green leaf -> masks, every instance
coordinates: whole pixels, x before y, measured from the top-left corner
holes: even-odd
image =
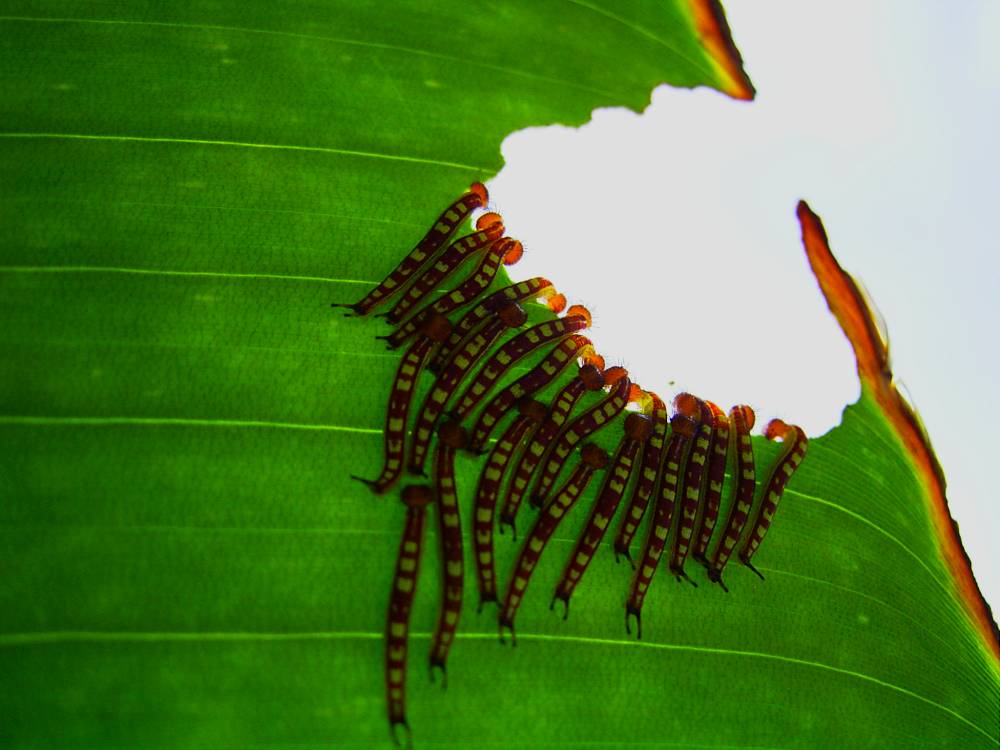
[[[724,35],[710,36],[711,4],[696,2],[542,2],[475,7],[457,3],[172,3],[165,5],[9,0],[0,19],[3,89],[0,164],[0,671],[0,742],[16,746],[101,747],[387,746],[381,636],[403,510],[394,493],[380,499],[346,477],[378,470],[386,393],[397,359],[374,342],[378,321],[344,319],[327,305],[357,299],[408,250],[440,209],[469,185],[498,171],[503,136],[530,125],[583,122],[599,106],[642,108],[655,84],[708,85],[750,96]],[[426,647],[440,596],[435,545],[428,542],[413,620],[408,705],[416,743],[429,746],[989,747],[996,743],[997,654],[936,519],[933,494],[871,384],[839,428],[814,442],[759,556],[766,583],[739,568],[729,574],[731,592],[677,585],[661,572],[647,601],[642,642],[625,638],[622,606],[631,573],[602,548],[564,621],[547,609],[549,593],[585,515],[579,510],[557,534],[519,612],[517,649],[497,645],[495,615],[465,609],[444,692],[426,680]],[[465,510],[479,464],[463,457],[458,471]],[[501,536],[499,569],[504,581],[516,548]],[[770,465],[776,447],[760,441],[759,465]],[[614,425],[601,438],[606,447],[618,440]]]

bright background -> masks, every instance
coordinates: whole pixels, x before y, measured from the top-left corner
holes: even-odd
[[[1000,120],[1000,3],[986,0],[959,3],[738,1],[726,2],[728,18],[759,96],[748,105],[707,90],[658,89],[642,117],[624,110],[601,110],[584,128],[544,127],[513,134],[503,144],[507,167],[489,186],[494,205],[526,248],[525,259],[511,270],[515,279],[546,275],[571,299],[592,309],[596,326],[590,335],[611,364],[625,363],[636,380],[665,398],[687,388],[722,404],[750,403],[758,413],[758,429],[772,416],[786,417],[816,436],[838,423],[842,407],[860,394],[852,354],[807,267],[794,210],[801,197],[823,218],[836,256],[868,289],[888,324],[894,370],[922,415],[947,475],[950,505],[983,592],[995,609],[1000,603],[1000,500],[997,496],[996,419],[1000,407],[996,388],[999,248],[994,231],[1000,165],[995,140]]]

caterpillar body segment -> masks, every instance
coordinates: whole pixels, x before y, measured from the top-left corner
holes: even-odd
[[[559,341],[576,332],[589,327],[591,323],[590,316],[586,309],[579,306],[572,306],[563,318],[538,324],[523,331],[507,341],[493,353],[477,374],[475,378],[462,395],[455,410],[455,416],[462,421],[468,417],[482,399],[488,394],[503,375],[520,360],[547,343]]]
[[[466,259],[488,246],[503,235],[504,227],[500,215],[488,213],[478,217],[476,231],[455,241],[425,270],[413,282],[396,304],[385,316],[389,322],[395,325],[402,321],[411,310],[457,270]]]
[[[552,501],[538,517],[518,556],[512,578],[498,619],[501,643],[505,627],[510,632],[512,640],[516,646],[514,623],[517,610],[523,598],[533,572],[547,543],[563,518],[570,511],[586,488],[594,472],[605,467],[607,462],[607,453],[594,444],[586,444],[581,451],[581,459],[570,477],[555,495]]]
[[[638,479],[633,489],[629,503],[614,540],[615,557],[624,556],[631,564],[630,546],[644,515],[650,499],[656,490],[660,473],[663,453],[667,438],[669,423],[667,408],[663,401],[655,393],[647,392],[651,400],[652,427],[649,439],[643,446],[643,454]]]
[[[630,401],[633,394],[632,384],[623,368],[612,367],[605,371],[605,382],[613,386],[610,394],[597,404],[566,425],[556,442],[552,446],[545,461],[540,464],[540,473],[533,490],[530,501],[533,507],[539,508],[543,506],[548,497],[573,449],[585,439],[607,424],[622,412]]]
[[[532,396],[544,387],[565,370],[570,363],[581,357],[585,359],[593,354],[593,347],[589,339],[581,335],[574,334],[554,346],[547,357],[529,372],[496,394],[480,414],[473,428],[469,449],[474,452],[481,451],[491,436],[495,427],[520,399]]]
[[[516,303],[511,303],[499,311],[484,329],[475,335],[460,351],[456,352],[439,376],[433,388],[426,398],[415,426],[408,467],[410,473],[423,475],[423,468],[434,427],[462,380],[488,350],[505,329],[522,326],[526,318],[526,312]]]
[[[487,459],[480,477],[474,504],[473,529],[474,557],[476,566],[480,599],[479,610],[487,603],[497,601],[494,547],[494,527],[496,506],[505,474],[513,456],[520,446],[547,417],[547,408],[540,402],[525,398],[518,402],[518,415],[494,446]]]
[[[501,265],[512,265],[523,255],[523,248],[520,242],[504,237],[494,241],[475,270],[469,275],[465,281],[453,290],[446,293],[411,316],[405,321],[389,336],[376,338],[385,339],[390,348],[398,348],[418,330],[421,322],[434,313],[446,315],[473,302],[489,287]]]
[[[786,484],[805,457],[808,447],[808,438],[800,427],[787,424],[779,419],[774,419],[765,427],[765,436],[771,440],[783,440],[783,449],[765,487],[763,497],[750,532],[739,553],[739,561],[763,580],[763,575],[753,566],[751,559],[758,549],[772,522]]]
[[[710,407],[700,399],[690,396],[694,403],[691,408],[698,416],[698,426],[691,446],[686,464],[680,506],[681,510],[677,532],[674,537],[669,568],[678,581],[686,580],[694,586],[698,585],[684,572],[684,565],[694,537],[696,521],[704,500],[704,486],[703,481],[707,464],[709,460],[714,434],[714,419]]]
[[[447,422],[440,428],[435,460],[435,479],[438,525],[442,551],[441,557],[443,581],[442,597],[437,624],[432,639],[429,659],[431,675],[436,668],[442,672],[442,685],[446,679],[446,660],[456,632],[461,612],[464,581],[463,548],[458,499],[456,492],[454,463],[456,450],[463,448],[467,440],[467,432],[456,422]]]
[[[513,284],[489,295],[459,319],[446,341],[442,343],[429,368],[436,372],[441,370],[453,352],[460,347],[469,335],[483,324],[502,307],[511,302],[522,302],[533,299],[547,299],[550,305],[561,301],[565,305],[565,297],[557,293],[550,281],[542,277],[536,277]]]
[[[474,182],[466,193],[445,210],[422,239],[388,276],[358,302],[350,304],[334,303],[332,307],[347,307],[354,315],[363,316],[399,292],[405,285],[448,240],[475,209],[485,207],[488,202],[488,192],[482,183]]]
[[[707,552],[718,517],[725,478],[728,451],[730,427],[725,412],[713,402],[706,402],[712,413],[714,432],[710,456],[706,470],[707,478],[705,493],[704,511],[695,527],[694,538],[691,555],[694,560],[704,565],[708,565]]]
[[[581,367],[577,376],[556,395],[546,419],[538,429],[513,468],[500,517],[501,534],[504,525],[509,526],[516,540],[516,515],[533,479],[535,470],[560,432],[583,393],[588,390],[597,390],[604,386],[603,373],[594,365],[588,364]]]
[[[397,557],[388,610],[385,636],[385,672],[388,716],[390,732],[394,741],[400,745],[396,730],[401,726],[409,741],[409,730],[405,710],[405,680],[409,625],[418,574],[426,520],[426,508],[433,500],[433,494],[427,486],[410,485],[403,489],[402,498],[407,510],[404,528]]]
[[[384,444],[384,460],[382,472],[376,480],[367,480],[352,474],[352,478],[367,484],[375,493],[382,494],[395,484],[402,474],[405,451],[406,431],[410,408],[418,376],[434,345],[447,337],[451,329],[451,323],[443,315],[432,315],[423,325],[420,338],[405,352],[397,369],[391,389],[383,438]]]
[[[756,485],[756,477],[753,450],[750,434],[755,419],[753,411],[748,405],[733,406],[729,414],[731,440],[736,458],[734,497],[724,529],[724,533],[716,547],[714,557],[708,569],[708,576],[711,581],[720,585],[724,591],[729,591],[722,579],[722,572],[740,540],[752,507]]]
[[[634,574],[627,601],[625,618],[626,632],[630,634],[629,617],[635,616],[637,628],[637,637],[641,639],[641,612],[645,597],[654,576],[669,535],[675,507],[681,465],[685,449],[696,432],[696,424],[692,418],[677,412],[670,420],[671,434],[664,452],[664,457],[653,519],[644,544],[640,562]]]
[[[583,577],[601,542],[629,484],[640,448],[649,441],[652,431],[652,421],[649,416],[633,412],[626,417],[623,435],[585,527],[568,560],[561,578],[556,587],[550,606],[552,610],[557,599],[564,603],[564,620],[568,617],[570,598]]]

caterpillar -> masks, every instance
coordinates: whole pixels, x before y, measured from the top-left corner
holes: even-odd
[[[570,598],[584,575],[619,505],[629,483],[637,455],[641,447],[650,439],[652,432],[652,420],[644,414],[630,413],[625,419],[623,435],[585,527],[569,558],[550,604],[550,609],[554,609],[556,599],[564,603],[564,619],[568,618]]]
[[[555,398],[546,420],[536,432],[533,438],[521,455],[513,471],[500,517],[501,533],[504,525],[509,526],[516,540],[515,522],[517,513],[539,462],[545,453],[548,446],[555,440],[575,405],[586,390],[597,390],[605,386],[604,374],[594,364],[587,364],[580,367],[578,375],[559,392]]]
[[[722,572],[740,539],[752,506],[756,484],[756,474],[752,444],[749,434],[756,418],[753,411],[749,406],[741,405],[732,407],[729,416],[731,434],[735,436],[734,449],[736,458],[735,481],[735,496],[726,522],[724,534],[717,545],[712,563],[708,568],[709,580],[720,585],[724,591],[729,592],[722,578]]]
[[[612,367],[605,371],[605,383],[614,387],[608,396],[566,426],[557,440],[550,449],[547,459],[541,463],[541,470],[529,502],[533,507],[541,508],[548,496],[573,448],[583,440],[604,426],[612,419],[623,411],[632,398],[637,395],[624,369]]]
[[[538,517],[518,556],[513,574],[498,621],[501,641],[502,643],[504,627],[510,632],[513,646],[517,644],[514,627],[515,616],[527,588],[532,573],[548,541],[564,516],[570,511],[586,488],[595,471],[603,469],[607,462],[607,452],[593,444],[585,444],[581,450],[581,460],[566,483],[559,489],[552,501]]]
[[[410,615],[414,599],[426,519],[425,509],[433,500],[433,493],[427,486],[411,485],[403,489],[402,500],[407,509],[405,523],[397,557],[390,598],[385,635],[385,673],[388,717],[391,735],[396,745],[400,744],[397,734],[397,727],[402,727],[409,741],[410,731],[405,712],[405,689],[406,661]]]
[[[590,327],[592,321],[588,310],[580,305],[573,305],[566,312],[566,316],[554,321],[544,322],[531,327],[504,343],[486,362],[475,378],[462,395],[454,412],[457,419],[464,420],[504,374],[519,361],[546,343],[560,340],[577,331]]]
[[[617,418],[630,402],[639,404],[642,412],[627,414],[612,463],[554,589],[549,609],[562,600],[566,620],[570,602],[630,487],[629,504],[614,540],[615,559],[624,556],[634,567],[625,605],[625,632],[642,637],[642,606],[667,543],[671,544],[669,567],[675,577],[694,583],[684,569],[689,556],[706,567],[709,580],[728,591],[721,574],[737,548],[739,561],[763,579],[752,561],[774,518],[785,485],[806,455],[808,440],[800,428],[775,419],[767,425],[765,437],[784,442],[747,535],[756,486],[756,472],[750,435],[755,416],[749,406],[733,406],[728,415],[716,405],[683,392],[673,400],[673,417],[660,397],[631,383],[623,367],[607,368],[581,330],[591,325],[590,312],[575,304],[560,318],[528,327],[523,300],[543,300],[553,312],[561,312],[567,302],[544,277],[512,284],[479,300],[503,263],[520,258],[521,244],[502,237],[502,219],[489,213],[477,223],[477,232],[454,241],[420,277],[411,257],[401,263],[394,283],[348,307],[361,316],[410,283],[409,289],[387,316],[397,321],[410,314],[386,340],[392,349],[416,337],[404,352],[393,383],[386,418],[384,467],[377,480],[360,479],[378,493],[386,492],[401,476],[409,447],[408,471],[421,475],[435,432],[433,486],[409,485],[401,495],[408,512],[397,559],[386,629],[385,679],[390,734],[398,744],[401,730],[411,740],[405,712],[405,676],[408,631],[428,504],[436,503],[443,591],[429,653],[430,674],[447,682],[447,662],[460,620],[465,572],[455,462],[459,449],[481,455],[507,413],[517,412],[485,459],[472,504],[472,541],[481,612],[486,603],[498,601],[499,586],[494,551],[494,523],[515,529],[515,516],[525,496],[542,509],[518,552],[497,619],[501,643],[507,633],[516,646],[515,619],[537,564],[559,523],[579,501],[597,471],[608,467],[608,453],[591,443],[583,445],[569,478],[560,483],[565,463],[588,437]],[[416,306],[468,256],[490,245],[476,269],[457,286],[413,313]],[[462,426],[515,363],[547,344],[548,350],[527,373],[501,388],[480,411],[471,431]],[[411,444],[406,445],[409,410],[419,374],[427,363],[438,375],[418,414]],[[709,554],[720,510],[730,444],[735,455],[733,501],[713,554]],[[564,374],[570,362],[580,362],[579,370],[560,389],[549,407],[532,397]],[[636,567],[628,550],[653,497],[654,511]],[[610,392],[574,419],[573,410],[586,391],[609,387]],[[445,315],[473,305],[454,325]],[[522,329],[494,349],[506,329]],[[482,358],[484,362],[463,391],[459,390]],[[435,253],[451,235],[438,238]],[[500,494],[505,500],[497,520]]]
[[[493,548],[495,512],[497,500],[500,494],[504,473],[517,449],[547,417],[547,410],[543,403],[525,397],[519,400],[517,405],[518,415],[497,442],[487,459],[479,481],[474,507],[473,541],[480,599],[479,612],[487,602],[497,602],[496,587],[495,560]]]
[[[461,611],[464,581],[463,550],[459,508],[455,482],[455,451],[465,447],[467,435],[463,427],[454,421],[448,421],[438,430],[439,438],[436,451],[435,474],[438,525],[442,550],[441,561],[443,572],[442,600],[437,624],[432,638],[430,654],[430,669],[432,676],[435,668],[441,671],[442,685],[446,685],[446,661],[457,627]]]
[[[473,182],[467,192],[445,210],[422,239],[385,279],[359,301],[351,304],[333,303],[332,307],[348,307],[354,315],[363,316],[401,290],[408,280],[421,269],[430,257],[452,236],[455,231],[475,209],[485,207],[488,202],[488,193],[486,188],[481,182]]]
[[[706,554],[716,523],[721,503],[728,452],[729,436],[729,423],[723,410],[713,402],[706,402],[712,413],[714,432],[710,458],[707,468],[707,483],[705,494],[704,511],[693,531],[694,544],[691,551],[692,558],[703,565],[707,564]]]
[[[689,440],[695,435],[696,427],[692,412],[684,413],[679,411],[670,419],[671,435],[665,451],[663,466],[660,478],[660,486],[652,524],[649,530],[644,544],[641,561],[634,574],[626,606],[625,622],[626,632],[630,634],[629,617],[633,616],[636,620],[637,638],[641,638],[641,612],[645,596],[655,573],[670,530],[673,516],[682,457]],[[688,404],[675,400],[675,410]]]
[[[765,437],[770,440],[783,440],[783,449],[767,483],[752,529],[739,554],[739,561],[763,580],[764,576],[753,566],[751,559],[759,547],[771,524],[787,482],[805,457],[808,447],[808,440],[803,430],[799,426],[789,425],[779,419],[772,419],[765,428]]]
[[[465,259],[500,238],[504,231],[502,219],[497,213],[486,213],[477,218],[476,231],[453,242],[435,262],[415,280],[396,304],[385,316],[393,325],[400,323],[409,311],[458,269]]]
[[[694,533],[696,520],[704,498],[703,475],[709,456],[714,436],[714,418],[711,410],[704,401],[688,394],[683,394],[677,398],[693,398],[694,405],[690,408],[698,413],[698,426],[686,464],[678,529],[673,541],[669,568],[678,581],[686,580],[697,588],[697,584],[684,572],[684,566]]]
[[[368,480],[352,474],[352,479],[363,482],[379,495],[393,486],[402,473],[405,450],[405,434],[411,401],[418,376],[434,344],[443,341],[451,331],[451,322],[441,314],[434,314],[422,325],[420,337],[404,354],[397,369],[391,389],[383,438],[384,444],[384,462],[382,471],[376,480]]]
[[[487,351],[492,344],[506,328],[517,328],[524,324],[526,317],[524,309],[517,303],[510,303],[501,308],[487,327],[473,337],[460,351],[456,352],[439,376],[432,390],[426,398],[415,426],[415,435],[411,447],[408,469],[410,473],[422,475],[424,463],[435,423],[445,410],[450,399],[466,374]]]
[[[581,335],[575,334],[553,346],[547,357],[526,374],[496,394],[483,410],[473,428],[469,448],[473,452],[479,453],[490,437],[495,426],[519,399],[533,395],[553,380],[576,358],[582,358],[585,362],[599,357],[594,350],[590,340]],[[599,366],[603,368],[603,360],[599,358]]]
[[[435,372],[441,370],[454,350],[458,348],[467,337],[501,307],[510,302],[522,302],[529,299],[538,299],[545,300],[551,310],[558,314],[564,309],[566,301],[564,295],[557,293],[551,282],[543,277],[535,277],[526,281],[515,283],[490,295],[463,316],[455,325],[450,336],[440,347],[431,364],[430,369]]]
[[[375,338],[386,341],[390,349],[398,348],[418,330],[422,322],[435,312],[445,315],[470,303],[487,289],[502,264],[508,266],[517,262],[523,256],[523,247],[520,242],[505,237],[495,240],[477,267],[461,285],[426,306],[406,320],[391,335]]]
[[[659,476],[663,450],[666,442],[669,423],[666,405],[654,392],[647,392],[651,400],[652,423],[651,434],[643,449],[643,457],[638,480],[632,494],[614,541],[614,550],[616,562],[621,555],[635,568],[630,555],[630,545],[645,513],[650,498],[656,489]]]

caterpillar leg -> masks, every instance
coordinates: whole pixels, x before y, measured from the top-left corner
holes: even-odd
[[[384,336],[375,336],[374,339],[382,341],[388,341],[392,338],[389,334]],[[391,343],[386,344],[386,350],[396,350],[398,347],[398,345],[394,345]]]
[[[631,631],[629,621],[629,616],[634,616],[636,623],[636,629],[637,639],[641,640],[642,635],[641,616],[641,609],[635,607],[630,603],[626,603],[625,623],[625,627],[627,635],[631,635]]]
[[[517,644],[513,618],[501,614],[498,620],[499,639],[501,644],[505,644],[506,642],[504,638],[504,629],[510,632],[511,643],[512,647],[516,647]]]
[[[616,544],[614,551],[616,565],[619,561],[619,556],[624,557],[631,567],[633,571],[636,569],[635,563],[631,556],[629,546],[620,547]]]
[[[431,682],[435,683],[435,670],[439,670],[441,675],[441,685],[443,690],[447,688],[447,673],[445,664],[443,663],[431,662],[429,669],[429,677]]]
[[[677,582],[681,582],[686,580],[689,583],[694,587],[697,588],[698,584],[692,579],[688,575],[683,568],[679,568],[671,571],[674,575]]]
[[[397,473],[394,475],[387,476],[383,474],[378,479],[372,480],[355,475],[350,475],[351,479],[362,483],[369,487],[375,494],[383,494],[394,485],[400,475]]]
[[[347,308],[351,311],[346,313],[345,312],[344,317],[359,317],[364,315],[364,312],[359,309],[357,304],[352,303],[332,303],[331,308]]]
[[[726,594],[730,593],[728,588],[722,579],[722,570],[715,567],[710,567],[708,570],[708,577],[711,582],[719,585]]]
[[[390,725],[390,734],[394,744],[398,747],[412,748],[412,734],[408,723],[404,720],[393,720]],[[399,730],[402,729],[403,738],[400,742]]]
[[[509,514],[501,513],[499,520],[499,533],[503,535],[505,526],[510,528],[512,535],[512,541],[516,543],[517,541],[517,531],[515,523],[515,518]]]
[[[564,605],[563,620],[568,620],[569,604],[570,597],[562,592],[555,592],[549,606],[550,611],[554,611],[555,607],[555,602],[558,600],[563,602]]]
[[[748,558],[744,558],[741,554],[738,559],[739,559],[740,563],[747,567],[763,581],[765,578],[761,572],[756,568]]]

